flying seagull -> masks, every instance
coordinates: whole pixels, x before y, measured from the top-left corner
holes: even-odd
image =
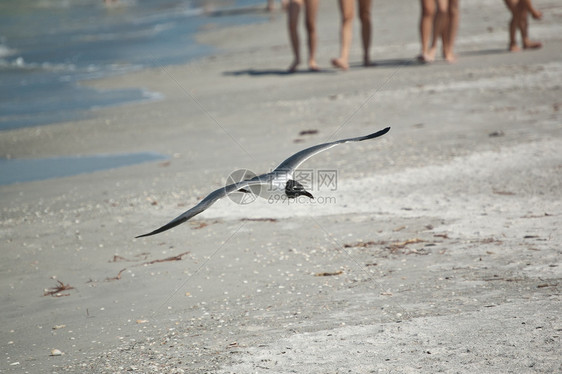
[[[149,233],[137,236],[136,238],[144,237],[154,235],[163,232],[187,221],[208,208],[218,200],[234,192],[254,193],[259,196],[265,198],[275,195],[290,198],[296,198],[300,196],[306,196],[312,199],[314,198],[312,194],[304,189],[303,185],[293,179],[293,172],[306,160],[319,153],[343,143],[362,141],[379,137],[387,133],[391,127],[387,128],[365,136],[344,139],[321,144],[307,148],[289,157],[271,172],[257,176],[247,180],[227,185],[212,192],[208,195],[195,206],[180,215],[165,225]],[[261,188],[266,185],[265,189]]]

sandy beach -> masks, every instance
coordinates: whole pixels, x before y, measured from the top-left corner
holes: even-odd
[[[419,3],[406,0],[379,2],[373,10],[373,67],[363,68],[356,21],[349,72],[336,71],[328,63],[339,51],[337,2],[321,2],[318,17],[318,59],[322,72],[308,72],[304,63],[296,74],[285,74],[291,60],[284,13],[277,9],[268,22],[225,28],[206,27],[198,36],[198,42],[218,49],[217,54],[178,66],[164,66],[83,84],[102,90],[138,88],[158,94],[159,100],[94,110],[83,120],[0,132],[1,157],[20,159],[154,152],[166,156],[166,160],[55,179],[1,186],[0,315],[1,373],[562,373],[561,316],[562,256],[562,5],[554,0],[533,1],[544,14],[543,21],[530,21],[530,37],[544,42],[541,50],[507,53],[509,14],[502,1],[461,1],[461,21],[456,47],[458,63],[417,64]],[[191,221],[157,236],[133,239],[166,223],[227,182],[228,175],[239,168],[266,173],[296,151],[322,142],[372,133],[390,125],[391,131],[380,139],[338,146],[307,161],[302,168],[312,176],[313,202],[273,203],[261,199],[244,205],[225,198]],[[334,177],[332,184],[321,178],[324,172]]]

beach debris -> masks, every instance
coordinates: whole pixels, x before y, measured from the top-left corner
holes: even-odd
[[[157,263],[173,261],[178,261],[182,260],[183,256],[184,256],[190,253],[190,251],[186,251],[175,256],[168,257],[163,259],[158,259],[141,263],[133,265],[131,266],[136,267],[150,265]],[[110,277],[106,278],[106,281],[110,281],[119,280],[121,279],[121,274],[129,268],[124,268],[119,271],[119,273],[114,277]]]
[[[514,192],[508,191],[498,190],[494,189],[493,192],[494,194],[501,195],[509,196],[516,195]]]
[[[414,239],[409,239],[402,242],[395,242],[390,244],[390,249],[393,250],[400,249],[406,247],[407,245],[424,242],[424,240],[417,238],[412,238]]]
[[[215,220],[211,221],[198,221],[190,222],[192,229],[201,229],[208,226],[212,224],[216,224],[220,222],[219,220]]]
[[[439,237],[445,239],[449,239],[448,234],[444,233],[442,234],[436,234],[432,235],[435,237]]]
[[[274,218],[242,218],[241,221],[245,221],[260,222],[278,222],[278,219]]]
[[[152,197],[147,196],[146,199],[150,204],[150,205],[154,206],[158,205],[158,203],[156,199]]]
[[[488,134],[490,138],[491,137],[501,137],[505,135],[503,131],[499,130],[495,131],[494,131]]]
[[[59,356],[63,355],[63,352],[58,349],[52,349],[50,353],[50,356]]]
[[[182,257],[190,253],[190,251],[185,251],[187,252],[184,252],[175,256],[168,257],[168,258],[152,260],[152,261],[145,262],[137,266],[149,265],[157,263],[172,261],[178,261],[182,260]]]
[[[131,262],[135,260],[130,260],[124,257],[118,255],[114,255],[112,260],[108,261],[111,262],[122,262],[120,261]]]
[[[383,245],[387,243],[383,241],[378,242],[372,241],[365,241],[367,242],[361,241],[359,241],[354,243],[348,244],[344,244],[343,247],[346,248],[363,248],[370,247],[376,245]]]
[[[107,277],[106,280],[107,281],[120,280],[121,278],[122,273],[126,270],[128,269],[126,268],[122,268],[124,269],[120,270],[118,274],[114,277]]]
[[[196,224],[194,222],[194,224],[192,228],[195,229],[200,229],[205,227],[209,225],[208,223],[204,222],[200,222]]]
[[[137,319],[136,322],[137,324],[141,324],[148,323],[149,321],[145,319]]]
[[[315,129],[310,129],[308,130],[304,130],[299,132],[299,136],[308,135],[310,135],[317,134],[319,131]]]
[[[527,239],[535,239],[540,237],[537,235],[526,235],[522,238]]]
[[[409,239],[401,242],[388,243],[385,241],[360,241],[353,243],[344,244],[343,247],[346,248],[365,248],[375,246],[379,246],[383,245],[392,252],[394,252],[407,246],[411,244],[426,242],[423,240],[418,238]],[[418,254],[422,254],[421,252],[413,250],[407,253],[409,254],[413,253]]]
[[[307,130],[303,130],[299,132],[299,136],[312,135],[317,134],[319,131],[315,129],[311,129]],[[294,139],[294,143],[299,143],[304,142],[304,139],[300,138],[296,138],[298,139]]]
[[[56,330],[61,329],[66,327],[66,325],[62,324],[60,325],[56,325],[51,328],[54,330]]]
[[[61,291],[71,290],[72,289],[76,289],[68,284],[65,285],[62,281],[57,280],[58,285],[54,287],[49,289],[45,289],[44,292],[44,296],[49,296],[57,297],[68,296],[71,294],[67,293],[61,293]]]
[[[319,277],[330,276],[334,276],[342,274],[343,272],[341,269],[340,271],[332,272],[324,272],[316,273],[313,275]]]

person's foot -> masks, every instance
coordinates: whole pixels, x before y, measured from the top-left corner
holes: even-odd
[[[436,48],[437,47],[432,47],[428,52],[423,54],[424,62],[429,63],[429,62],[433,62],[435,60]]]
[[[289,73],[293,73],[296,72],[297,68],[297,67],[300,63],[300,61],[298,60],[296,60],[289,66],[288,71]]]
[[[542,18],[542,12],[541,12],[537,10],[533,10],[531,13],[532,17],[537,20],[541,20]]]
[[[368,67],[372,65],[368,56],[364,56],[363,61],[363,65],[364,67]]]
[[[519,46],[515,43],[511,43],[508,48],[509,51],[512,52],[519,52],[520,50]]]
[[[332,65],[336,68],[338,68],[345,71],[349,69],[349,66],[347,62],[345,62],[338,58],[335,58],[331,60]]]
[[[542,47],[542,43],[538,41],[525,41],[523,44],[524,49],[538,49]]]
[[[455,54],[453,53],[447,53],[444,57],[445,60],[449,63],[453,63],[457,62],[457,58]]]
[[[418,62],[423,63],[429,63],[433,61],[434,60],[429,59],[427,55],[428,54],[420,53],[416,58]]]
[[[309,70],[313,72],[317,72],[321,70],[320,69],[318,65],[317,65],[315,61],[310,61],[309,64]]]

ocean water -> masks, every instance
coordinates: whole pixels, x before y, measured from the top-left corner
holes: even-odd
[[[99,91],[80,83],[86,80],[130,72],[144,68],[178,64],[216,52],[211,47],[195,43],[194,34],[203,28],[219,27],[265,21],[270,16],[264,11],[266,0],[117,0],[107,4],[102,0],[0,0],[0,137],[5,130],[44,125],[88,117],[93,108],[118,105],[130,102],[160,99],[159,93],[146,91],[141,87],[128,89]],[[84,156],[40,159],[0,159],[0,186],[74,175],[164,159],[166,156],[148,151],[143,153]]]
[[[264,0],[117,0],[107,4],[102,0],[0,0],[0,131],[25,127],[42,125],[86,117],[89,109],[120,104],[133,101],[158,99],[158,93],[148,92],[141,88],[101,91],[79,84],[85,80],[133,71],[143,68],[183,63],[195,58],[214,53],[212,47],[195,43],[194,34],[202,28],[263,21],[267,19]]]
[[[85,173],[89,173],[147,162],[151,162],[165,160],[167,157],[161,154],[152,152],[138,152],[140,153],[116,154],[106,154],[90,156],[83,156],[63,157],[36,159],[0,159],[0,185],[6,185],[71,176]]]

